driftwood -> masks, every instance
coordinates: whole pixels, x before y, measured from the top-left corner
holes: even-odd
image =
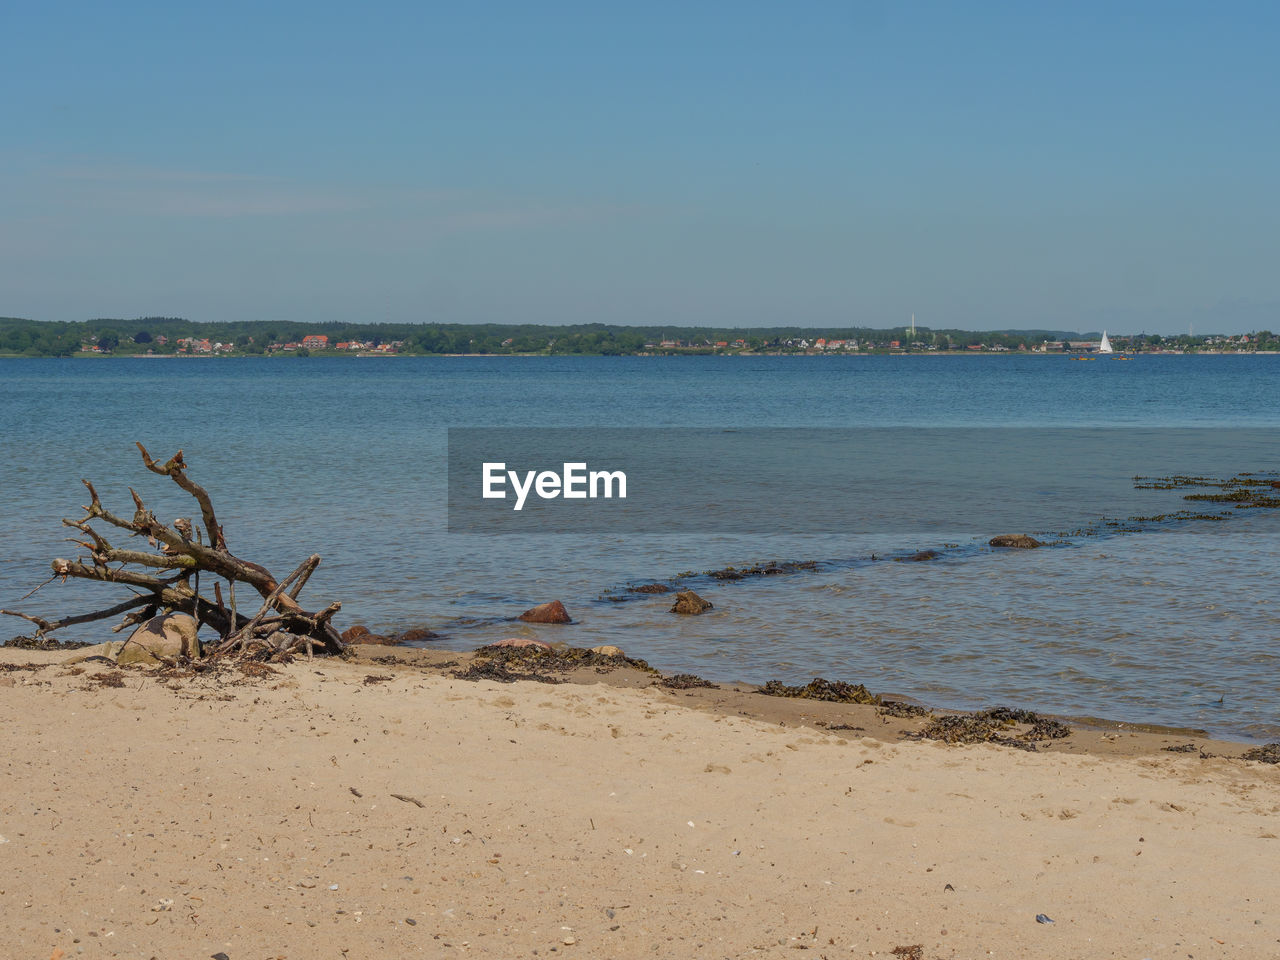
[[[281,654],[300,649],[340,653],[345,645],[330,620],[342,607],[337,601],[317,612],[306,612],[296,600],[321,560],[312,554],[284,579],[278,582],[264,566],[231,555],[208,492],[188,477],[182,451],[159,465],[140,443],[136,444],[148,471],[166,476],[195,499],[203,526],[181,517],[168,526],[160,522],[131,487],[135,510],[129,519],[105,509],[92,483],[82,480],[91,498],[80,520],[63,519],[62,524],[78,531],[85,539],[69,538],[86,552],[73,560],[59,558],[52,561],[53,579],[77,578],[119,584],[132,592],[132,597],[106,609],[50,620],[20,612],[0,609],[0,613],[35,623],[37,639],[68,626],[126,614],[113,631],[139,624],[163,611],[187,613],[219,635],[211,654]],[[236,584],[248,585],[262,600],[260,608],[249,618],[236,611]],[[148,549],[121,548],[112,544],[94,522],[127,532],[127,538],[145,538]],[[200,593],[200,574],[214,579],[212,600]],[[229,594],[224,601],[220,580],[226,580]]]

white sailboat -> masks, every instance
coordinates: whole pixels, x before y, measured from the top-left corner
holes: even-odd
[[[1101,354],[1110,354],[1114,352],[1113,348],[1105,330],[1104,331],[1097,352]]]

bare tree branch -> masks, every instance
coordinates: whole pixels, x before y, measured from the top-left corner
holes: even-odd
[[[208,545],[191,521],[180,517],[171,526],[158,521],[137,491],[130,487],[135,513],[127,519],[107,509],[91,481],[82,481],[91,498],[80,520],[63,519],[61,523],[82,533],[86,539],[71,539],[88,554],[71,561],[61,557],[52,562],[53,579],[75,578],[122,585],[137,593],[129,600],[107,610],[56,620],[10,611],[0,611],[35,623],[42,633],[127,612],[117,631],[163,609],[188,613],[223,637],[214,653],[246,652],[263,649],[268,636],[299,637],[310,653],[313,643],[334,654],[346,647],[331,621],[342,605],[336,601],[315,614],[304,610],[296,598],[321,561],[318,555],[309,556],[283,581],[277,581],[265,567],[230,554],[207,491],[188,477],[181,450],[163,464],[157,464],[140,442],[137,446],[147,470],[168,477],[197,501],[209,540]],[[158,547],[160,552],[117,548],[91,524],[98,520]],[[256,615],[247,620],[236,612],[236,583],[250,585],[264,600]],[[200,596],[198,588],[201,571],[228,581],[230,608],[224,600],[220,583],[215,582],[213,602]],[[298,645],[290,640],[282,649],[292,649]],[[168,571],[172,576],[154,575]]]

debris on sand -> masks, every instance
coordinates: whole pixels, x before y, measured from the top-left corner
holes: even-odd
[[[664,677],[654,683],[665,688],[679,690],[697,688],[704,688],[719,689],[718,685],[692,674],[676,674],[676,675]]]
[[[931,711],[927,707],[896,700],[884,700],[877,711],[878,715],[899,718],[915,718],[929,715]]]
[[[656,673],[646,661],[619,654],[607,654],[588,649],[564,646],[551,647],[544,644],[517,646],[494,644],[475,650],[475,661],[464,670],[455,671],[451,674],[458,679],[476,680],[487,679],[502,682],[513,682],[524,679],[553,683],[563,682],[550,674],[565,674],[584,667],[594,668],[598,674],[629,667],[649,673]]]
[[[970,715],[946,715],[934,718],[919,731],[908,735],[908,739],[924,739],[939,740],[949,744],[991,743],[1036,752],[1036,743],[1068,737],[1072,732],[1067,725],[1027,710],[1004,707],[996,707]],[[1019,726],[1026,726],[1026,730],[1015,736],[1008,735]]]
[[[777,680],[770,680],[760,688],[760,693],[771,696],[818,700],[822,701],[880,705],[881,701],[879,697],[870,693],[864,685],[816,678],[804,686],[788,686]]]
[[[1251,749],[1242,754],[1242,759],[1261,762],[1269,764],[1280,764],[1280,742],[1273,742],[1256,748]]]

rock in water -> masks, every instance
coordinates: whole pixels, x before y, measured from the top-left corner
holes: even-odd
[[[989,541],[989,546],[1022,549],[1033,549],[1043,546],[1043,543],[1026,534],[1016,535],[1001,535],[994,537]]]
[[[519,620],[532,623],[555,624],[563,624],[572,622],[570,617],[562,603],[558,600],[536,606],[526,611],[519,616]]]
[[[515,648],[536,647],[548,650],[552,649],[552,645],[544,641],[530,638],[513,637],[504,639],[496,642],[488,646],[505,648],[510,647]]]
[[[688,615],[698,615],[713,607],[711,603],[690,590],[677,593],[676,601],[670,611],[674,613]]]
[[[440,635],[428,629],[421,627],[415,627],[395,635],[394,642],[398,644],[404,644],[438,639]]]
[[[197,659],[203,654],[197,634],[198,626],[196,619],[184,614],[170,614],[152,618],[137,628],[125,642],[117,657],[117,662],[122,665],[134,663],[160,663],[160,658],[175,659],[182,658]]]
[[[397,641],[391,638],[371,633],[365,625],[357,624],[345,631],[341,635],[343,642],[349,644],[386,645],[395,645]]]

